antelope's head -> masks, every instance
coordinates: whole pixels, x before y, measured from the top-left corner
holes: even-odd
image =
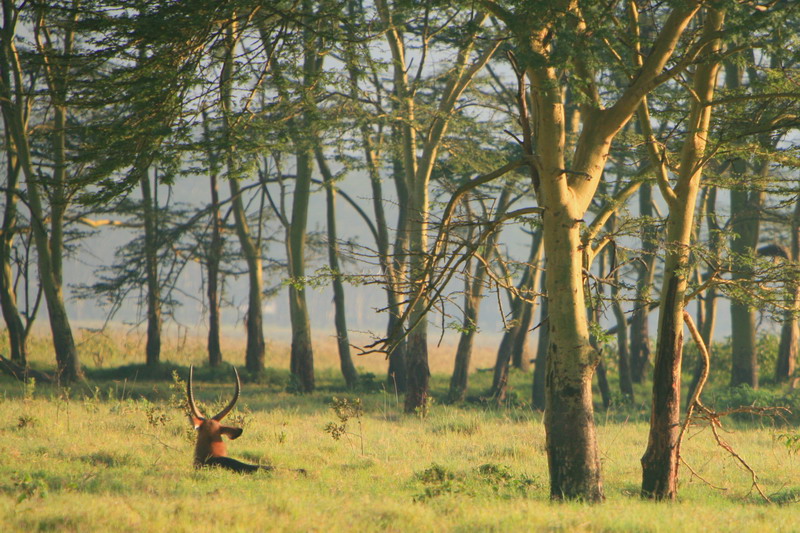
[[[221,425],[221,421],[234,407],[239,397],[241,386],[238,373],[234,366],[234,372],[236,380],[236,386],[234,396],[225,408],[216,415],[210,418],[203,416],[196,405],[193,394],[193,367],[190,367],[190,371],[187,389],[189,413],[190,421],[198,432],[194,460],[195,467],[204,466],[211,458],[227,457],[227,449],[222,437],[224,435],[231,439],[237,439],[244,431],[240,428]]]

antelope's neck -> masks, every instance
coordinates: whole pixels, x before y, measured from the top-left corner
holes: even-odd
[[[195,464],[200,465],[205,464],[208,459],[212,457],[227,457],[227,451],[225,443],[221,439],[219,440],[208,441],[198,440],[195,450]]]

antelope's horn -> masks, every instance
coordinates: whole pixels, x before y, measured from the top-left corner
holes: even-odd
[[[193,394],[193,366],[190,366],[190,371],[187,388],[188,404],[191,415],[201,420],[205,418],[200,412],[196,405]]]
[[[213,420],[220,421],[232,410],[236,403],[239,397],[240,393],[241,386],[239,377],[238,372],[234,366],[233,368],[236,379],[236,387],[235,391],[234,396],[228,405],[219,413],[213,417]]]

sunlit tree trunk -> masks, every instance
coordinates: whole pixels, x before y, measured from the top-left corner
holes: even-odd
[[[385,34],[391,53],[395,96],[402,121],[399,126],[402,169],[408,192],[408,210],[407,214],[409,291],[413,295],[408,314],[408,332],[406,346],[406,391],[404,408],[407,413],[413,413],[425,408],[428,402],[430,373],[428,361],[427,332],[427,302],[424,289],[427,283],[427,268],[429,208],[429,186],[431,175],[457,102],[477,74],[491,58],[499,45],[497,41],[486,47],[473,63],[469,65],[479,30],[488,16],[484,13],[475,13],[468,32],[462,39],[456,58],[445,85],[437,99],[437,109],[419,144],[414,124],[417,119],[415,96],[409,84],[402,20],[396,19],[386,0],[377,0],[376,5],[380,19],[386,30]]]
[[[696,200],[699,191],[712,108],[709,104],[713,98],[719,63],[713,56],[720,48],[720,41],[715,37],[722,27],[724,16],[722,12],[708,9],[702,35],[711,42],[704,51],[705,61],[697,66],[694,74],[692,103],[687,125],[688,132],[683,144],[677,181],[674,188],[670,187],[665,171],[659,175],[659,184],[669,206],[666,236],[667,247],[660,307],[658,339],[654,364],[652,408],[648,446],[641,460],[643,471],[641,494],[645,497],[661,500],[677,498],[677,478],[679,462],[680,402],[684,298],[687,285],[689,250],[693,227]],[[654,158],[653,165],[663,170],[663,161]],[[651,153],[658,148],[651,144]]]

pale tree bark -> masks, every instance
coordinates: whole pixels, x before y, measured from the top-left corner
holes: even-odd
[[[247,266],[249,286],[248,291],[248,309],[246,317],[246,325],[247,339],[245,361],[246,370],[254,374],[258,374],[264,371],[265,346],[263,327],[262,295],[263,291],[263,269],[260,239],[252,237],[239,183],[239,165],[234,154],[235,144],[233,131],[231,88],[234,64],[234,56],[239,36],[235,18],[233,16],[226,28],[225,46],[222,71],[220,75],[220,105],[222,117],[222,136],[226,150],[226,167],[231,197],[231,209],[233,213],[236,231]]]
[[[25,179],[32,229],[37,251],[39,275],[48,310],[53,343],[55,349],[59,379],[64,382],[72,382],[82,377],[78,356],[69,320],[64,303],[61,281],[61,268],[60,227],[63,217],[64,204],[51,206],[51,224],[55,229],[55,236],[49,233],[45,224],[46,216],[40,180],[34,168],[29,141],[26,116],[27,96],[23,82],[24,74],[16,44],[15,29],[18,12],[13,1],[3,0],[3,26],[0,32],[2,40],[0,44],[0,103],[8,132],[14,144],[22,173]],[[55,188],[63,185],[65,159],[59,159],[59,149],[63,147],[64,125],[62,120],[60,131],[57,126],[53,135],[56,163],[53,179]],[[68,57],[71,53],[72,25],[67,25],[64,36],[65,49]],[[51,90],[51,101],[54,107],[65,110],[64,100]],[[53,244],[57,249],[59,257],[54,257]],[[60,197],[57,192],[55,199],[57,203]],[[64,70],[70,67],[61,65]]]
[[[703,54],[705,60],[696,67],[693,78],[691,108],[687,123],[688,132],[682,148],[676,186],[670,187],[664,160],[651,134],[648,135],[649,147],[657,173],[658,183],[670,209],[666,232],[666,253],[659,319],[658,339],[654,364],[652,408],[648,444],[642,459],[642,496],[658,500],[675,499],[677,495],[677,478],[679,462],[680,400],[684,298],[687,285],[689,250],[693,227],[696,201],[700,186],[712,108],[710,104],[713,98],[720,61],[716,56],[721,47],[719,33],[723,27],[724,13],[710,8],[705,13],[703,36],[708,43]],[[642,120],[642,128],[647,135],[650,130],[649,124]]]
[[[538,178],[534,180],[540,207],[544,209],[542,218],[549,301],[549,350],[547,360],[545,425],[550,476],[550,494],[553,499],[580,499],[597,502],[604,498],[593,415],[591,381],[599,357],[590,342],[584,295],[581,222],[597,190],[613,139],[635,112],[647,93],[674,75],[674,71],[663,71],[683,32],[698,10],[698,5],[692,2],[674,10],[665,21],[648,54],[616,102],[604,108],[593,73],[580,55],[574,56],[575,70],[587,100],[580,117],[583,126],[575,147],[571,165],[567,166],[565,116],[560,72],[551,61],[554,43],[559,43],[558,33],[571,31],[583,38],[588,32],[576,2],[560,2],[549,11],[544,10],[534,18],[523,11],[512,13],[492,2],[483,1],[514,33],[518,56],[529,58],[526,73],[531,82],[531,96],[537,111],[534,118],[537,142],[535,162]],[[571,11],[570,26],[556,25],[566,11]]]

